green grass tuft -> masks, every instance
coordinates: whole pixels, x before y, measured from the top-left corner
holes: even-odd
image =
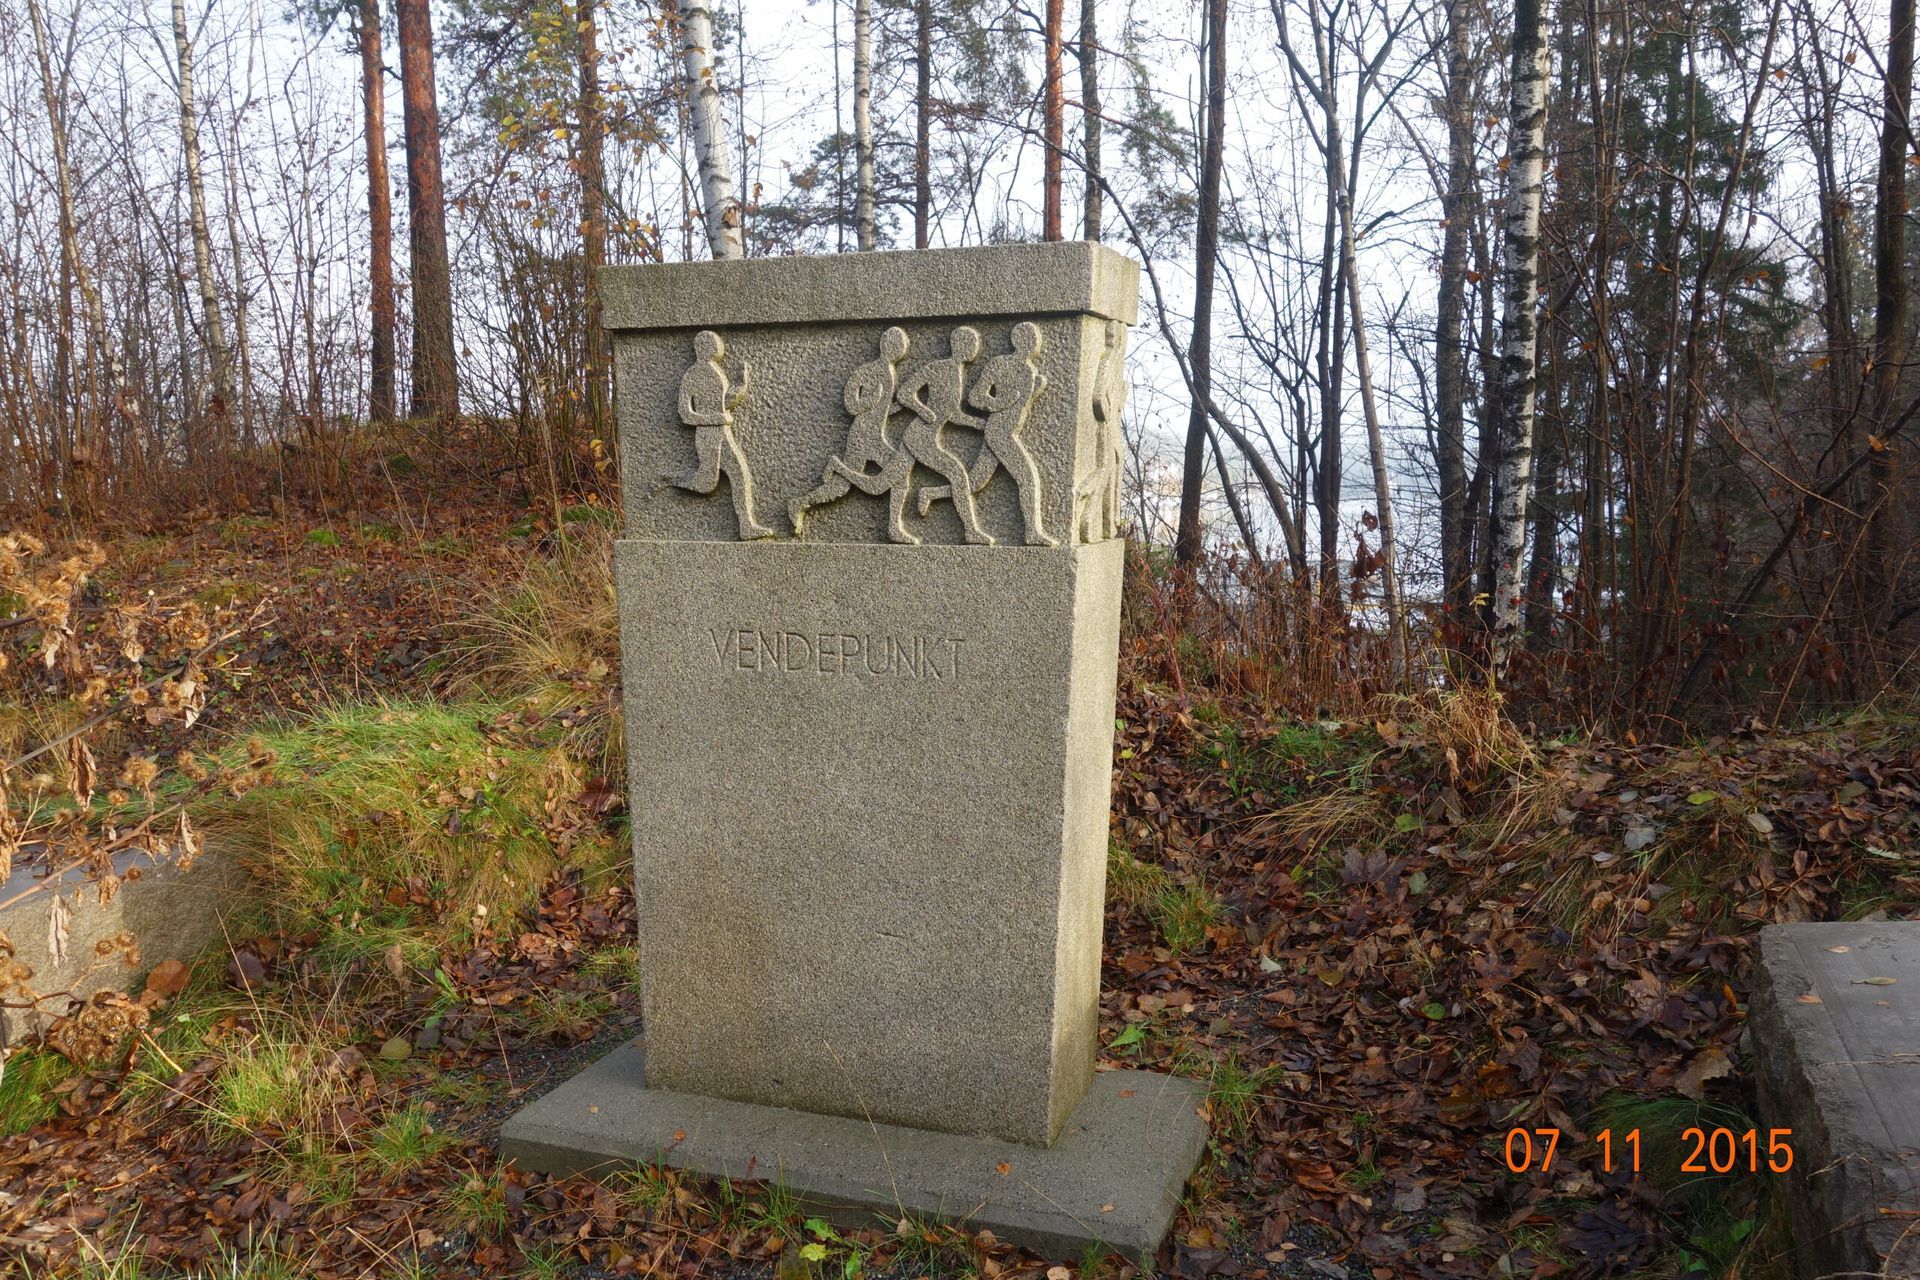
[[[370,1132],[365,1155],[387,1176],[400,1176],[422,1167],[437,1153],[453,1143],[455,1139],[434,1129],[431,1116],[422,1103],[414,1102],[390,1113]]]
[[[526,908],[553,872],[569,865],[595,875],[614,872],[623,861],[614,841],[596,828],[572,826],[558,845],[548,824],[551,811],[583,791],[583,771],[562,746],[489,731],[501,709],[490,703],[371,702],[341,705],[311,719],[270,728],[250,739],[248,749],[272,762],[262,782],[238,795],[218,794],[195,804],[196,818],[247,853],[266,886],[265,897],[284,922],[322,926],[321,958],[384,961],[395,949],[406,968],[428,973],[440,946],[463,935],[484,907],[497,920]]]
[[[75,1076],[75,1069],[65,1058],[48,1050],[26,1049],[9,1056],[0,1065],[0,1136],[11,1136],[25,1131],[58,1115],[58,1090]]]

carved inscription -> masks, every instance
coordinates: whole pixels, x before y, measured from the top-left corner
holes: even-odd
[[[964,637],[845,632],[758,627],[727,626],[707,628],[711,656],[720,672],[791,676],[814,675],[880,679],[958,680],[966,663]]]

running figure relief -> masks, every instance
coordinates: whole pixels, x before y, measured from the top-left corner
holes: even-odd
[[[1124,468],[1124,449],[1121,432],[1121,416],[1128,389],[1124,365],[1126,325],[1112,319],[1105,324],[1103,353],[1100,359],[1092,391],[1092,412],[1095,422],[1093,465],[1076,488],[1075,501],[1080,540],[1090,542],[1112,538],[1118,534],[1121,485]]]
[[[841,454],[831,459],[819,486],[789,504],[789,516],[795,537],[803,535],[806,516],[812,508],[839,500],[855,487],[874,497],[892,491],[895,499],[890,504],[890,529],[896,541],[912,541],[900,523],[912,458],[887,438],[888,420],[893,411],[900,363],[909,351],[909,336],[899,327],[889,327],[881,337],[879,359],[857,366],[845,385],[843,403],[853,422]]]
[[[746,397],[749,372],[745,364],[741,364],[739,389],[733,392],[724,365],[725,346],[718,333],[704,329],[694,336],[695,363],[682,375],[677,406],[682,422],[694,430],[695,467],[673,481],[678,487],[700,495],[714,494],[723,475],[727,480],[742,541],[773,536],[776,530],[758,523],[753,511],[754,488],[751,473],[733,431],[734,413]]]
[[[988,414],[981,426],[986,437],[967,474],[968,495],[959,495],[952,484],[924,488],[919,497],[919,513],[925,517],[934,502],[945,499],[955,501],[965,521],[972,495],[982,491],[998,468],[1004,468],[1017,487],[1028,545],[1058,545],[1043,529],[1039,471],[1028,450],[1015,434],[1024,424],[1030,408],[1046,386],[1046,378],[1038,372],[1034,362],[1043,342],[1039,327],[1024,321],[1012,329],[1013,353],[991,359],[969,393],[969,403]],[[975,423],[956,415],[955,420]]]
[[[1017,434],[1047,382],[1034,363],[1043,343],[1039,327],[1023,322],[1012,330],[1013,353],[991,359],[969,389],[966,373],[983,349],[978,331],[964,325],[951,330],[946,357],[924,361],[902,377],[899,371],[910,347],[908,335],[897,326],[884,331],[879,358],[856,368],[845,385],[843,402],[853,422],[841,454],[831,459],[818,486],[788,506],[795,536],[802,536],[810,510],[843,498],[851,489],[888,497],[888,535],[893,542],[913,544],[921,540],[906,529],[904,519],[916,463],[935,472],[946,482],[921,491],[919,513],[924,517],[936,501],[952,501],[967,543],[992,546],[997,541],[981,526],[974,498],[1002,467],[1017,487],[1029,545],[1056,545],[1043,529],[1039,470]],[[951,426],[982,432],[983,441],[970,467],[941,436]],[[895,413],[908,415],[896,437],[889,428]],[[967,411],[968,405],[985,413],[984,419]]]

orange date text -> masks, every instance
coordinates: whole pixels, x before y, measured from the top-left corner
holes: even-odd
[[[1679,1170],[1684,1174],[1729,1174],[1735,1172],[1784,1174],[1793,1167],[1792,1130],[1787,1128],[1733,1130],[1722,1127],[1689,1127],[1680,1133]],[[1560,1148],[1561,1130],[1551,1127],[1515,1128],[1506,1131],[1501,1153],[1507,1168],[1515,1174],[1550,1173]],[[1620,1133],[1608,1127],[1595,1134],[1592,1142],[1605,1172],[1641,1173],[1643,1157],[1643,1136],[1638,1127]]]

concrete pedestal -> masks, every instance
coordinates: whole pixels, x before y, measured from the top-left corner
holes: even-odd
[[[733,1178],[769,1180],[791,1191],[804,1208],[847,1226],[891,1226],[905,1216],[953,1221],[1051,1256],[1078,1259],[1090,1246],[1110,1250],[1147,1269],[1178,1208],[1181,1190],[1205,1148],[1204,1087],[1153,1073],[1122,1071],[1099,1074],[1051,1147],[1041,1148],[730,1101],[648,1088],[646,1053],[631,1044],[615,1051],[510,1119],[501,1134],[503,1154],[523,1167],[558,1174],[603,1174],[646,1163]]]

